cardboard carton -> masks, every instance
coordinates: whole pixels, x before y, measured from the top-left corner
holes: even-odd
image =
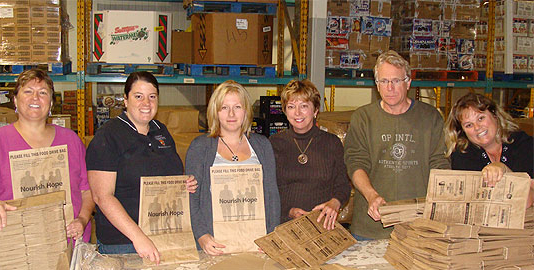
[[[182,161],[182,162],[185,167],[185,162],[187,151],[193,139],[194,139],[199,136],[204,134],[205,133],[193,132],[188,132],[186,133],[171,133],[171,137],[172,136],[176,146],[176,151]]]
[[[192,15],[194,64],[237,64],[268,65],[272,64],[273,17],[265,15],[248,13],[210,13],[206,14],[194,14]]]
[[[370,15],[372,16],[387,17],[391,17],[391,0],[374,0],[376,1],[371,1],[370,11]]]
[[[97,28],[92,31],[93,49],[93,61],[99,62],[118,63],[146,64],[161,63],[170,63],[171,59],[171,34],[170,27],[172,24],[172,13],[145,11],[110,11],[96,12],[93,13],[93,25]]]
[[[0,126],[4,126],[10,124],[14,122],[18,119],[18,116],[13,109],[6,108],[4,107],[0,107]]]
[[[198,121],[199,111],[192,107],[178,106],[161,106],[158,108],[158,112],[154,119],[161,121],[164,125],[165,124],[170,133],[199,132],[199,126]]]
[[[329,16],[349,16],[350,14],[351,5],[350,5],[349,1],[345,0],[329,0],[327,4],[327,11]]]
[[[70,129],[72,125],[71,124],[71,115],[67,114],[62,114],[58,115],[53,115],[48,118],[47,121],[49,124],[53,124],[66,128]]]
[[[172,44],[171,58],[172,63],[184,63],[189,64],[193,63],[193,33],[191,32],[172,31],[172,39],[171,46]]]
[[[370,46],[370,42],[371,36],[369,35],[358,33],[354,33],[354,32],[349,35],[349,49],[352,50],[361,50],[365,52],[369,51]]]

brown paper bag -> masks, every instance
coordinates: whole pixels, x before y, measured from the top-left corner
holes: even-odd
[[[189,193],[187,192],[185,182],[189,176],[180,176],[141,177],[141,185],[139,215],[139,225],[142,231],[153,241],[161,255],[160,260],[160,264],[169,264],[199,260],[199,256],[197,250],[191,226],[189,204]],[[143,259],[143,264],[154,264],[147,259]]]
[[[266,235],[264,194],[263,192],[262,165],[239,165],[237,166],[212,166],[210,171],[211,181],[213,220],[213,228],[215,241],[226,246],[223,250],[225,253],[254,252],[259,250],[253,240]]]

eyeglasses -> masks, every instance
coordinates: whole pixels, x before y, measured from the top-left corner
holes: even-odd
[[[410,79],[409,78],[407,75],[404,79],[395,78],[391,80],[385,79],[375,80],[375,82],[379,85],[383,87],[385,87],[389,85],[390,82],[391,84],[392,82],[393,86],[397,86],[402,82],[406,82]]]

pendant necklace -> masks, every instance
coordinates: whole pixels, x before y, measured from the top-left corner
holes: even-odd
[[[232,155],[231,160],[235,162],[239,161],[239,157],[235,154],[234,153],[228,145],[221,136],[220,138],[222,142],[228,149],[231,153]],[[236,152],[239,148],[242,142],[242,138],[241,136],[238,147],[236,150]]]
[[[303,165],[307,163],[308,161],[308,157],[305,153],[308,149],[310,145],[313,140],[313,138],[311,138],[303,152],[301,149],[295,138],[293,138],[294,141],[298,149],[301,153],[298,157],[297,159],[299,163]]]

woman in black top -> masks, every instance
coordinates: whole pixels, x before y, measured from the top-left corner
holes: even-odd
[[[481,171],[483,179],[490,186],[494,186],[496,182],[500,180],[505,172],[525,172],[534,178],[533,159],[533,151],[534,147],[533,138],[520,130],[509,115],[492,100],[480,94],[469,93],[458,100],[451,111],[445,125],[447,156],[451,156],[451,169]],[[534,183],[531,183],[531,190],[527,206],[532,206]]]
[[[138,225],[140,190],[140,176],[159,176],[180,175],[184,172],[181,160],[176,152],[175,143],[165,126],[157,120],[153,120],[158,108],[159,85],[156,79],[150,72],[135,72],[130,75],[126,81],[124,94],[126,111],[116,118],[112,119],[97,131],[87,150],[86,161],[88,172],[88,179],[97,208],[95,217],[99,252],[104,253],[138,253],[140,257],[148,258],[152,261],[158,263],[160,254],[154,244],[141,230]],[[191,176],[187,182],[188,191],[193,193],[196,189],[196,180]]]

